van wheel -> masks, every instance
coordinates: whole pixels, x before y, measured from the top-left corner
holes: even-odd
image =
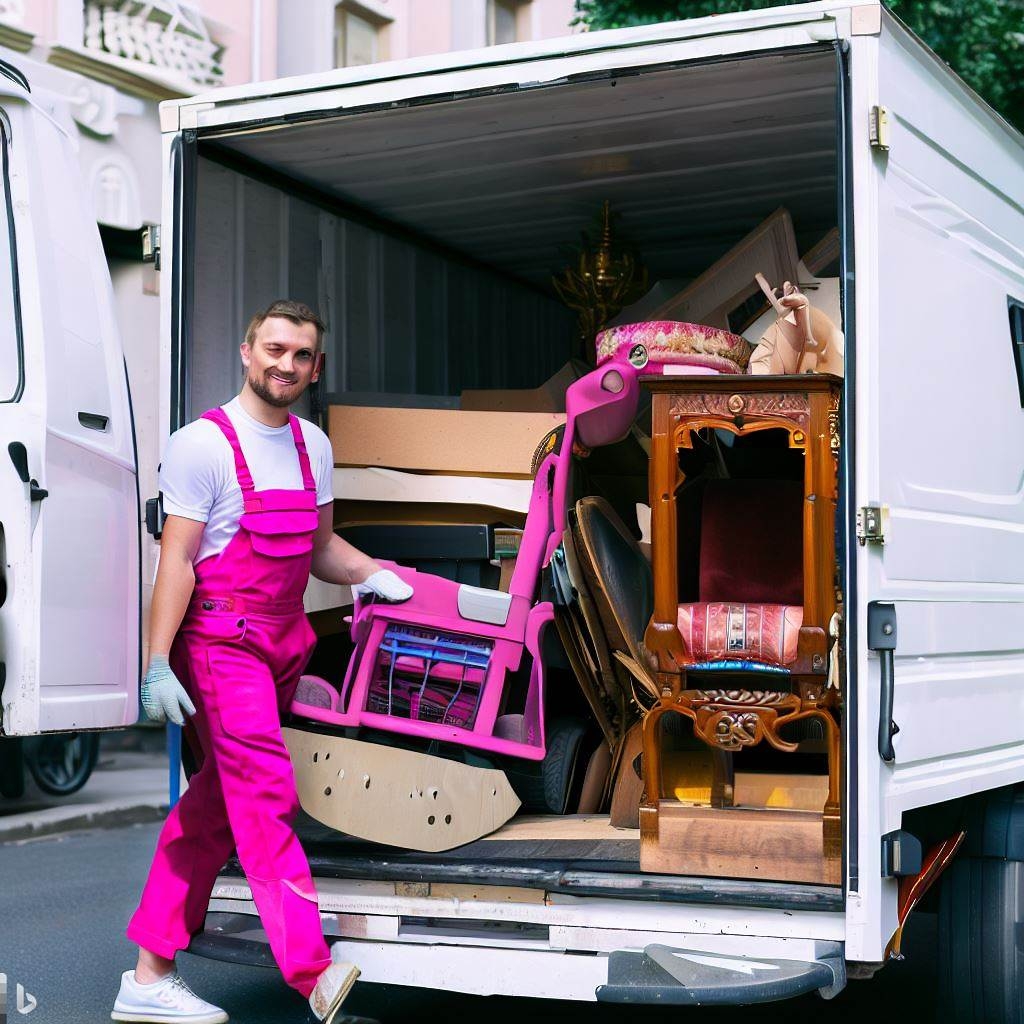
[[[69,733],[33,737],[25,748],[25,760],[34,781],[41,791],[51,796],[68,796],[82,788],[88,780],[97,762],[99,749],[99,736],[95,733]]]
[[[954,860],[943,875],[940,894],[938,941],[939,1006],[942,1019],[970,1024],[1024,1024],[1024,948],[1019,943],[1018,936],[1024,924],[1024,862],[981,856],[961,856]]]

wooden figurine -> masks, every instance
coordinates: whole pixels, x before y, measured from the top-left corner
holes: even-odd
[[[812,306],[807,297],[789,281],[785,281],[782,289],[783,295],[779,298],[763,276],[758,272],[755,279],[778,315],[776,322],[765,332],[750,359],[748,372],[757,375],[799,374],[812,372],[833,374],[841,377],[844,372],[844,334],[823,311]]]

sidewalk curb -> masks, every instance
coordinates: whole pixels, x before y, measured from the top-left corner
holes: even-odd
[[[52,808],[45,812],[34,812],[18,818],[32,817],[36,820],[12,822],[9,826],[0,818],[0,845],[5,843],[92,829],[111,828],[158,821],[162,821],[168,813],[168,805],[165,801],[160,803],[152,802],[113,806],[96,805],[92,807],[79,805],[65,808]]]

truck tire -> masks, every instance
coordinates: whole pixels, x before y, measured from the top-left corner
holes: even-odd
[[[1024,951],[1017,936],[1024,931],[1024,862],[994,857],[961,855],[950,865],[942,879],[939,907],[938,937],[939,1019],[965,1024],[1024,1024]]]

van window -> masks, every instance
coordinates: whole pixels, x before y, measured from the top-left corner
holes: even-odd
[[[6,403],[19,401],[23,389],[24,373],[21,319],[19,301],[13,211],[10,191],[7,122],[0,115],[0,164],[2,168],[3,197],[0,203],[0,248],[6,249],[7,257],[0,255],[0,324],[8,325],[7,329],[0,330],[0,402]]]
[[[1013,349],[1021,407],[1024,408],[1024,303],[1010,298],[1008,300],[1011,340]]]

